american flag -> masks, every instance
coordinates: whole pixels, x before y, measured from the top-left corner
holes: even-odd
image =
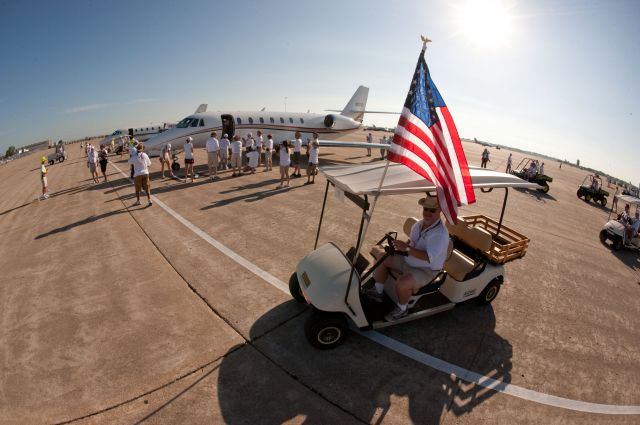
[[[443,99],[432,80],[424,56],[424,47],[420,54],[411,85],[388,154],[388,160],[403,164],[435,184],[441,208],[449,223],[457,223],[457,206],[466,205],[476,202],[466,158],[452,117]]]

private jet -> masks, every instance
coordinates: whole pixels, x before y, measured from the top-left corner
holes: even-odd
[[[351,133],[361,128],[365,110],[369,89],[365,86],[360,86],[340,113],[323,114],[291,112],[275,112],[263,110],[257,111],[236,111],[214,112],[200,111],[188,116],[179,122],[175,127],[153,137],[145,143],[145,150],[149,156],[159,156],[163,147],[170,142],[174,151],[181,150],[187,137],[192,137],[194,147],[203,148],[212,131],[216,131],[219,138],[226,134],[231,138],[235,135],[245,138],[250,132],[254,137],[259,129],[263,133],[266,141],[266,134],[271,134],[276,143],[293,138],[297,131],[302,132],[302,138],[305,143],[314,133],[318,133],[321,146],[358,147],[372,147],[371,144],[331,141],[325,140],[329,137],[334,137]],[[384,148],[388,145],[376,144],[374,148]]]

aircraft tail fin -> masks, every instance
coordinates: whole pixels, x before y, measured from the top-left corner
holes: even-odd
[[[368,96],[369,88],[364,86],[359,86],[355,93],[342,111],[341,110],[341,115],[351,118],[356,121],[362,122],[363,120]]]
[[[194,114],[205,112],[207,111],[208,104],[200,104],[196,110],[195,110]]]

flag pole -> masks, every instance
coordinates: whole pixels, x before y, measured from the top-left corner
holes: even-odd
[[[380,195],[382,186],[384,181],[386,177],[390,162],[387,155],[385,167],[377,190],[369,213],[363,227],[362,232],[359,238],[359,242],[356,248],[356,252],[353,259],[353,265],[356,262],[362,246],[366,233],[368,229],[369,222],[373,214],[378,198]],[[423,35],[419,35],[423,44],[422,49],[422,54],[426,51],[427,47],[427,43],[433,41]]]

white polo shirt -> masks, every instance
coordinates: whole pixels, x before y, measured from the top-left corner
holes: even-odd
[[[293,152],[300,152],[301,150],[302,143],[302,139],[293,139],[292,142]]]
[[[436,271],[441,270],[445,264],[448,249],[449,239],[448,231],[441,219],[439,219],[426,229],[422,230],[423,220],[420,220],[412,226],[410,234],[410,246],[421,251],[426,251],[429,258],[429,261],[419,259],[410,255],[405,257],[405,261],[409,266],[417,268],[427,268]]]
[[[230,146],[230,142],[228,138],[222,138],[219,142],[219,149],[225,151],[223,150],[228,150],[229,146]]]
[[[232,154],[240,154],[241,152],[242,147],[242,143],[240,140],[236,140],[232,142],[231,143],[231,148]]]
[[[207,140],[206,144],[206,148],[207,152],[211,153],[216,152],[220,149],[219,142],[216,138],[212,137]]]
[[[313,144],[315,142],[311,142],[309,149],[309,163],[317,165],[318,164],[319,148],[320,147],[314,147]]]

